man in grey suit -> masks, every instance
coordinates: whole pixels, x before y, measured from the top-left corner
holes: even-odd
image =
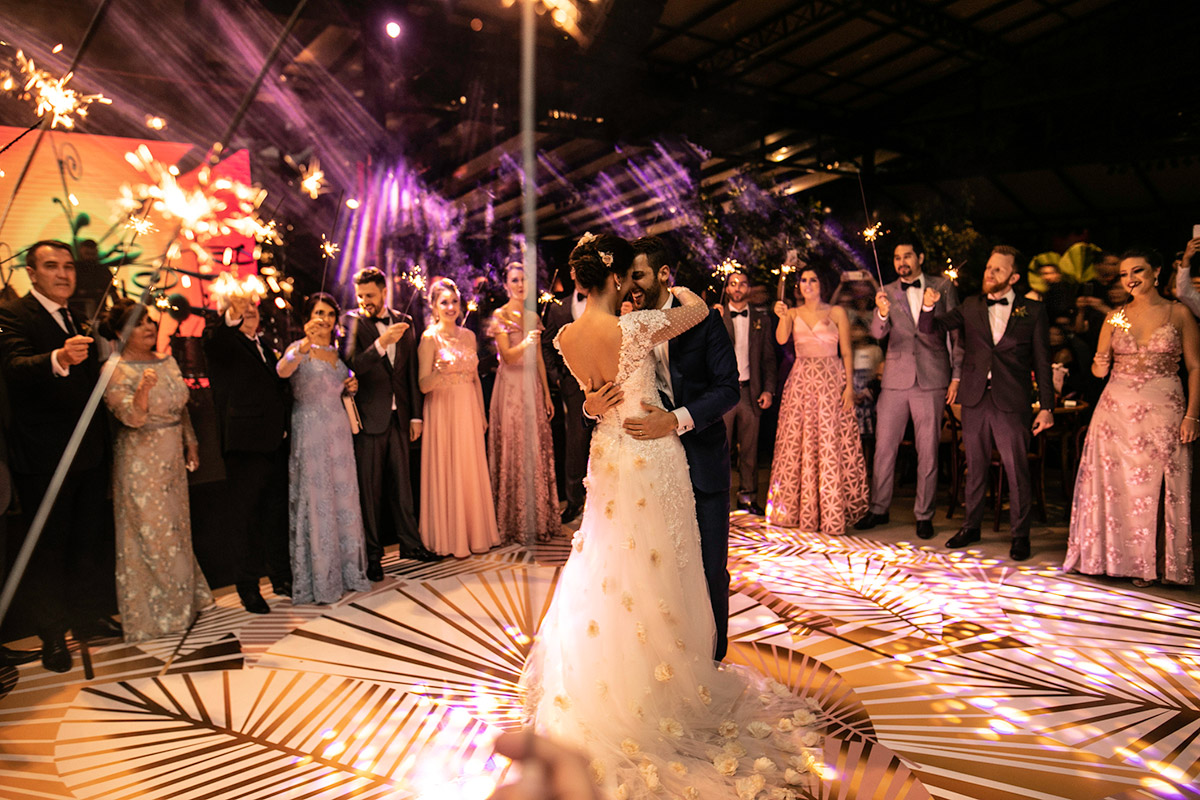
[[[894,250],[894,267],[899,279],[883,286],[876,296],[877,312],[872,316],[871,335],[878,340],[889,337],[880,394],[876,404],[876,442],[869,513],[853,527],[864,531],[889,521],[889,510],[893,494],[896,457],[908,420],[912,419],[918,462],[917,488],[914,506],[917,537],[928,540],[935,535],[932,521],[937,480],[937,459],[944,405],[956,400],[963,357],[957,333],[921,333],[918,328],[924,290],[931,287],[940,293],[937,311],[944,314],[958,304],[954,285],[948,279],[923,273],[925,253],[915,237],[897,243]]]

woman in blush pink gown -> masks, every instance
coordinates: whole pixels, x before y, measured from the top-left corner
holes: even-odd
[[[461,557],[484,552],[500,543],[495,514],[484,439],[486,427],[474,333],[457,325],[462,300],[454,282],[446,278],[434,280],[428,294],[434,322],[423,334],[418,350],[420,390],[426,395],[424,405],[424,441],[422,451],[420,529],[423,544],[437,554]]]
[[[507,266],[504,283],[509,295],[509,301],[494,313],[491,331],[497,345],[499,364],[490,409],[491,429],[488,448],[498,526],[504,543],[527,544],[548,540],[561,532],[550,420],[553,412],[540,343],[541,326],[534,317],[533,329],[526,333],[523,320],[526,285],[523,265],[517,263]],[[526,361],[533,358],[536,371],[532,415],[527,414]],[[533,484],[533,498],[527,498],[528,481]],[[528,421],[531,415],[533,421],[532,430]]]
[[[774,309],[779,318],[776,336],[781,345],[793,338],[796,359],[783,389],[768,497],[767,520],[772,524],[842,536],[848,527],[868,511],[868,482],[854,406],[853,369],[849,319],[844,309],[823,302],[820,275],[810,266],[799,273],[798,290],[802,302],[794,309],[779,301]]]
[[[1112,365],[1111,375],[1095,410],[1081,456],[1071,515],[1068,551],[1063,570],[1090,574],[1132,578],[1135,585],[1146,586],[1160,578],[1165,582],[1191,585],[1194,581],[1190,511],[1191,453],[1186,445],[1196,439],[1200,422],[1200,332],[1190,312],[1180,304],[1167,301],[1156,289],[1158,273],[1157,253],[1131,249],[1120,262],[1120,280],[1131,298],[1124,308],[1110,313],[1101,331],[1092,372],[1102,378]],[[1177,369],[1182,355],[1187,366],[1189,389],[1186,405]],[[1158,516],[1160,504],[1164,510],[1161,531]]]

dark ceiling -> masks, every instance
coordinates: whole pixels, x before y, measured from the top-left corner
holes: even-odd
[[[1115,0],[609,0],[585,6],[585,44],[539,20],[537,145],[543,157],[541,223],[545,236],[565,236],[601,222],[585,194],[555,190],[555,183],[583,185],[660,141],[688,141],[697,148],[689,169],[717,196],[734,170],[753,169],[787,191],[809,191],[848,202],[858,197],[858,171],[876,204],[907,212],[925,203],[968,204],[978,226],[1035,239],[1084,228],[1125,232],[1156,225],[1173,228],[1200,221],[1200,80],[1195,66],[1200,3]],[[416,0],[407,3],[310,0],[269,81],[234,138],[262,162],[297,153],[323,152],[334,182],[353,183],[360,161],[404,157],[435,190],[480,217],[489,202],[498,221],[520,214],[520,183],[502,166],[518,155],[518,9],[500,0]],[[122,101],[89,116],[89,132],[145,136],[144,113],[161,114],[172,122],[162,136],[203,145],[217,137],[295,2],[114,0],[78,72],[78,80]],[[30,49],[78,41],[96,3],[17,0],[0,9],[0,35]],[[646,186],[620,173],[611,188],[649,230],[672,224]],[[20,125],[21,108],[0,101],[0,120]],[[401,22],[404,34],[393,42],[382,31],[391,18]]]

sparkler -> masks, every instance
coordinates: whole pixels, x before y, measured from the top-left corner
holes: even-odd
[[[796,250],[789,250],[785,256],[784,263],[780,267],[778,271],[779,277],[777,288],[777,301],[784,301],[785,297],[787,276],[791,274],[801,267],[805,266],[807,263],[800,259]]]
[[[540,316],[544,324],[545,319],[545,315],[551,304],[557,305],[561,305],[562,301],[554,296],[549,290],[543,290],[538,297],[537,302],[544,306]]]
[[[862,231],[862,235],[867,242],[874,243],[880,235],[888,233],[888,231],[882,230],[882,222],[876,222],[875,224],[868,227]]]
[[[943,276],[956,283],[959,277],[959,271],[965,264],[965,262],[956,266],[954,266],[952,261],[948,256],[947,261],[947,266],[943,272]]]
[[[134,231],[136,235],[144,236],[157,230],[157,227],[147,218],[132,217],[126,222],[125,227]]]
[[[340,245],[326,238],[325,234],[322,234],[322,239],[321,250],[325,258],[334,258],[340,250]]]
[[[314,158],[310,164],[299,166],[301,178],[300,187],[311,199],[316,200],[320,194],[326,191],[324,172],[320,167],[319,159]]]
[[[1108,324],[1126,331],[1130,331],[1131,324],[1126,315],[1125,309],[1120,307],[1107,321]]]
[[[55,78],[51,73],[37,68],[34,62],[18,50],[15,59],[17,70],[0,70],[0,90],[14,94],[21,99],[34,101],[36,114],[40,118],[49,118],[51,128],[56,128],[60,125],[67,130],[75,127],[75,117],[83,118],[87,116],[89,106],[95,103],[111,105],[112,100],[100,94],[83,95],[67,85],[73,77],[74,72],[69,72],[61,78]]]
[[[121,187],[118,205],[124,209],[141,208],[146,202],[166,219],[178,220],[178,235],[187,247],[194,252],[201,263],[210,262],[211,256],[198,242],[204,238],[236,232],[259,241],[280,244],[282,240],[275,221],[262,221],[257,212],[266,196],[266,191],[228,178],[214,178],[208,166],[201,168],[197,175],[198,186],[187,189],[178,183],[179,170],[173,165],[166,165],[156,160],[145,145],[140,145],[135,152],[126,153],[126,161],[149,177],[152,183]]]

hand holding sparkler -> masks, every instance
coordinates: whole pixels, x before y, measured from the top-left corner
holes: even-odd
[[[385,348],[390,346],[400,341],[411,325],[407,322],[399,322],[389,325],[379,337],[380,345]]]
[[[887,319],[890,313],[890,300],[885,290],[880,289],[875,296],[875,304],[879,315],[881,319]]]
[[[89,346],[93,341],[92,337],[78,335],[68,338],[57,352],[57,358],[59,365],[65,369],[83,362],[88,358]]]

